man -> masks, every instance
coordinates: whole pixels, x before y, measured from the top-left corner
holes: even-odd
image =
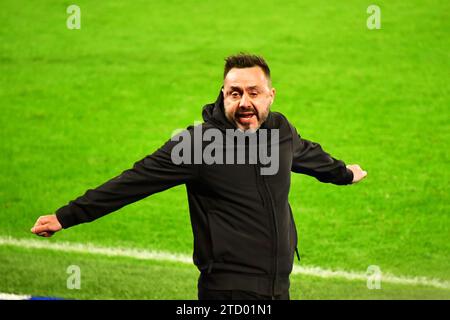
[[[292,270],[294,257],[297,252],[297,234],[288,198],[291,172],[311,175],[320,181],[341,185],[356,183],[368,174],[357,165],[347,165],[324,152],[319,144],[301,138],[295,129],[282,114],[269,111],[275,96],[275,90],[272,86],[269,67],[261,56],[239,54],[226,58],[223,86],[215,103],[206,105],[203,109],[204,123],[187,129],[167,142],[154,153],[135,163],[133,167],[95,189],[88,190],[84,195],[57,210],[56,214],[40,217],[32,229],[33,233],[47,238],[62,229],[93,220],[150,195],[180,184],[186,184],[194,239],[194,262],[200,271],[198,286],[198,299],[289,299],[289,276]],[[239,149],[248,152],[244,162],[233,162]],[[274,170],[264,171],[268,166],[267,156],[270,151],[275,163]],[[235,144],[226,144],[222,141],[233,142],[240,137],[236,132],[245,133],[245,139]],[[216,144],[213,152],[207,143],[214,135]],[[186,148],[180,151],[180,143],[185,143]],[[222,159],[219,155],[226,155],[227,162]],[[265,147],[267,152],[266,156],[261,152]],[[199,155],[207,158],[199,160]]]

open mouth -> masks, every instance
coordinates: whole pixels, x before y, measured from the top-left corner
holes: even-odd
[[[252,121],[255,117],[256,120],[257,116],[256,113],[252,112],[241,112],[236,114],[236,118],[239,122],[243,123],[247,123]]]

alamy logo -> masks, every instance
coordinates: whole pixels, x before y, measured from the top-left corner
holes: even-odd
[[[366,273],[367,277],[367,288],[371,290],[376,289],[381,289],[381,283],[382,273],[380,267],[376,265],[370,265],[367,269]]]
[[[204,132],[201,124],[194,127],[193,132],[193,136],[188,130],[184,130],[173,136],[170,140],[178,142],[173,148],[171,154],[171,159],[173,163],[177,165],[184,164],[205,164],[209,165],[214,164],[261,164],[260,171],[261,175],[273,175],[277,173],[279,168],[279,129],[260,129],[255,132],[230,129],[226,129],[225,132],[215,128],[206,129]],[[208,143],[204,148],[204,142]]]
[[[66,282],[67,289],[73,290],[74,289],[78,289],[78,291],[81,287],[81,270],[79,266],[75,265],[69,265],[66,271],[69,275]]]
[[[374,30],[381,29],[381,10],[379,6],[374,4],[369,6],[368,7],[366,11],[368,15],[369,13],[370,15],[367,19],[366,24],[368,29],[370,30]]]
[[[69,6],[68,6],[66,10],[67,14],[69,14],[66,21],[66,25],[69,30],[80,29],[81,27],[81,11],[79,6],[74,4]]]

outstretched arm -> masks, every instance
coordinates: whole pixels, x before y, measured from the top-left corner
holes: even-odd
[[[68,228],[78,224],[92,221],[119,209],[124,206],[153,194],[181,184],[189,182],[195,179],[197,175],[195,166],[191,164],[181,164],[177,165],[172,162],[171,155],[171,151],[176,142],[170,140],[154,153],[135,163],[132,169],[127,170],[96,188],[87,190],[85,194],[70,202],[66,205],[58,209],[55,214],[39,217],[34,227],[30,230],[35,234],[46,237],[52,236],[56,232],[64,228]]]
[[[323,150],[320,144],[301,138],[294,127],[291,124],[293,154],[292,171],[298,173],[309,175],[314,177],[320,181],[340,185],[352,184],[360,181],[367,175],[367,171],[363,171],[359,165],[347,165],[342,161],[334,158],[329,154]]]

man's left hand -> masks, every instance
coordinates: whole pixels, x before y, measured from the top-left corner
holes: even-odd
[[[360,181],[366,177],[367,176],[367,172],[363,170],[362,169],[359,165],[355,164],[350,165],[345,166],[353,172],[353,179],[352,184],[354,184]]]

